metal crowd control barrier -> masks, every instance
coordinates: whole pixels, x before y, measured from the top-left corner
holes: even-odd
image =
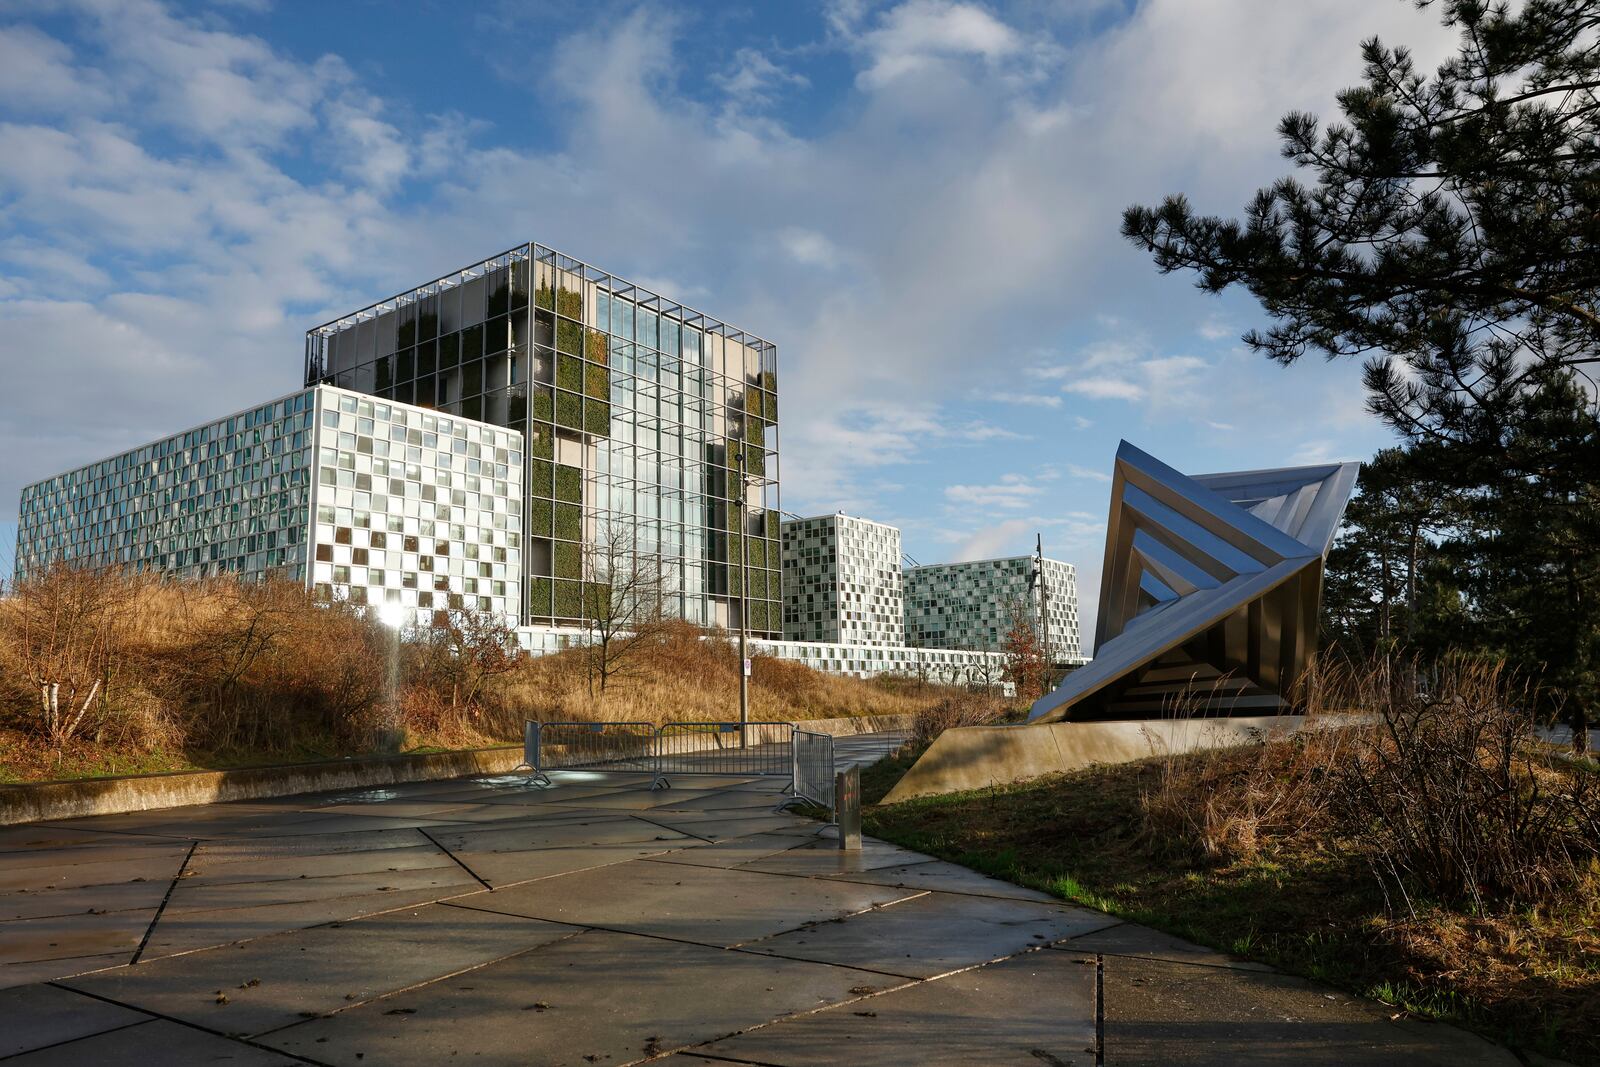
[[[670,787],[669,775],[714,774],[740,776],[767,776],[790,775],[792,767],[792,741],[796,728],[788,722],[765,722],[741,724],[736,722],[677,722],[662,725],[658,731],[657,787]]]
[[[529,722],[525,723],[523,764],[518,768],[530,771],[529,784],[550,785],[547,770],[579,768],[652,773],[652,788],[669,788],[671,775],[789,776],[791,781],[785,792],[792,791],[794,783],[796,726],[785,722],[698,722],[670,723],[658,728],[648,723]],[[827,737],[829,769],[831,775],[832,739]],[[806,734],[814,738],[828,735]]]
[[[580,768],[656,773],[656,729],[652,724],[636,722],[529,722],[525,723],[524,746],[524,763],[532,773],[530,781],[549,786],[550,781],[545,772],[552,769]]]
[[[798,729],[794,731],[792,746],[792,770],[794,799],[806,801],[833,812],[835,807],[835,774],[834,739],[831,735]]]

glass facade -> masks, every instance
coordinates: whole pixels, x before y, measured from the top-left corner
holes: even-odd
[[[21,494],[16,562],[17,579],[32,577],[56,562],[89,567],[115,566],[195,577],[230,574],[253,577],[275,572],[304,581],[312,487],[311,456],[316,425],[314,393],[306,390],[25,487]]]
[[[522,435],[515,431],[324,386],[314,390],[319,399],[311,583],[318,598],[375,606],[389,622],[427,624],[441,611],[468,610],[492,613],[515,626],[522,590],[524,457]]]
[[[527,457],[522,484],[525,577],[520,614],[525,625],[583,625],[598,544],[623,538],[629,550],[661,559],[669,612],[705,625],[738,626],[741,603],[748,602],[751,631],[773,637],[781,630],[776,347],[763,340],[553,250],[529,243],[308,332],[305,379],[519,430],[525,437]]]
[[[514,624],[521,599],[523,440],[515,431],[320,385],[24,488],[21,495],[16,576],[24,580],[56,562],[80,566],[118,566],[190,577],[233,575],[247,579],[276,575],[310,584],[318,597],[383,608],[386,621],[427,623],[442,609],[493,611]]]
[[[904,580],[907,643],[921,648],[1000,650],[1018,605],[1027,605],[1037,627],[1040,623],[1040,591],[1028,589],[1035,559],[1030,555],[1009,558],[923,566],[906,569]],[[1054,663],[1081,663],[1075,567],[1063,562],[1045,558],[1043,568],[1048,594],[1048,638]]]
[[[842,514],[789,520],[782,524],[782,557],[784,588],[783,634],[786,641],[835,642],[866,646],[904,646],[900,531],[892,526]]]

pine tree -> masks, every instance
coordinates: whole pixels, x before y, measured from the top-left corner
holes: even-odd
[[[1596,702],[1596,645],[1600,640],[1600,484],[1594,368],[1600,357],[1600,0],[1526,0],[1515,7],[1476,0],[1442,0],[1442,22],[1460,31],[1460,50],[1429,76],[1419,71],[1407,49],[1364,42],[1365,82],[1338,95],[1342,120],[1323,129],[1313,116],[1291,112],[1278,126],[1284,155],[1309,177],[1286,177],[1258,192],[1241,220],[1196,215],[1182,196],[1124,212],[1123,234],[1151,254],[1161,272],[1190,270],[1207,292],[1240,285],[1257,297],[1273,324],[1245,335],[1246,344],[1286,366],[1313,352],[1331,358],[1363,357],[1369,409],[1403,435],[1410,462],[1426,472],[1420,488],[1452,502],[1454,528],[1440,535],[1430,568],[1411,567],[1407,598],[1413,640],[1446,634],[1467,647],[1497,653],[1539,675],[1575,723],[1586,723]],[[1393,529],[1365,547],[1352,540],[1339,566],[1371,567],[1373,550],[1392,539]],[[1361,592],[1334,582],[1331,602],[1354,625]],[[1422,592],[1435,592],[1440,615],[1418,633]],[[1391,580],[1379,574],[1368,596],[1392,606]]]

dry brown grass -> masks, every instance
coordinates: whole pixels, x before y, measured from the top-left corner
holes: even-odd
[[[868,831],[1195,940],[1374,996],[1405,1010],[1462,1022],[1504,1041],[1590,1065],[1600,1059],[1600,773],[1594,765],[1569,758],[1531,737],[1528,692],[1488,662],[1452,660],[1434,665],[1381,662],[1333,671],[1323,679],[1324,703],[1361,714],[1330,718],[1324,729],[1249,744],[1150,759],[971,793],[915,800],[868,812]]]
[[[538,659],[505,652],[505,631],[454,618],[451,627],[401,636],[345,605],[314,605],[305,590],[291,583],[177,582],[122,574],[61,571],[0,599],[0,781],[332,757],[370,750],[379,729],[402,728],[411,747],[471,747],[520,739],[523,719],[641,721],[725,720],[738,715],[737,653],[728,640],[673,623],[629,654],[603,692],[593,684],[592,659],[580,649]],[[778,720],[916,712],[948,696],[952,690],[893,679],[869,681],[823,674],[803,665],[756,656],[750,693],[753,720]],[[41,712],[40,683],[55,680],[63,709],[84,707],[82,719]]]
[[[493,694],[509,727],[525,718],[546,721],[634,721],[649,722],[727,720],[738,716],[738,656],[734,644],[722,635],[705,635],[697,627],[677,622],[666,627],[657,641],[637,647],[623,673],[600,692],[581,648],[530,660],[517,672],[497,681]],[[916,684],[893,678],[865,680],[822,673],[799,663],[754,655],[750,685],[750,713],[752,721],[783,721],[862,715],[917,713],[952,693],[948,687]]]

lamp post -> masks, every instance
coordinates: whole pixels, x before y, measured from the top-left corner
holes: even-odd
[[[1044,558],[1042,552],[1042,533],[1036,533],[1036,551],[1034,561],[1034,575],[1039,587],[1040,640],[1044,661],[1043,677],[1041,681],[1041,694],[1047,694],[1050,690],[1050,682],[1053,671],[1053,661],[1049,638],[1049,590],[1044,568]]]
[[[741,440],[739,448],[739,491],[738,495],[740,555],[740,611],[739,656],[740,746],[745,748],[747,737],[747,726],[749,718],[748,597],[747,495],[748,491],[747,468],[747,444]]]

